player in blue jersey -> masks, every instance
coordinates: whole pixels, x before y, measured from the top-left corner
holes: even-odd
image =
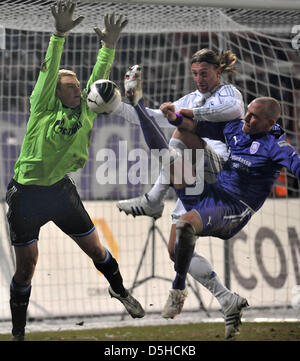
[[[183,179],[173,185],[187,212],[181,216],[176,226],[175,265],[176,275],[173,282],[169,297],[161,315],[166,318],[172,318],[181,312],[187,294],[185,285],[186,277],[194,251],[196,236],[214,236],[226,240],[232,237],[244,227],[256,211],[261,207],[268,196],[277,177],[282,167],[286,167],[300,179],[300,158],[295,149],[286,142],[284,132],[276,122],[280,116],[280,105],[274,98],[266,97],[260,97],[250,103],[244,120],[240,119],[224,122],[214,123],[187,118],[190,114],[190,109],[183,109],[176,113],[171,105],[165,112],[167,118],[171,123],[195,133],[195,135],[221,140],[229,145],[230,152],[229,157],[218,175],[215,183],[211,184],[204,182],[203,192],[191,195]],[[170,147],[155,121],[147,112],[143,104],[140,80],[137,80],[132,91],[134,95],[132,103],[139,117],[146,142],[151,149],[165,150],[171,157],[170,165],[171,183],[174,178],[174,164],[181,158],[181,154]],[[239,296],[236,302],[236,307],[229,312],[225,312],[225,334],[226,338],[232,337],[236,332],[240,323],[242,310],[247,306],[247,300]],[[206,267],[205,272],[200,273],[204,284],[210,282],[215,276],[213,270]]]
[[[238,89],[231,84],[225,84],[222,80],[222,75],[227,74],[233,75],[235,71],[236,56],[229,50],[223,52],[219,55],[209,49],[205,48],[196,52],[192,57],[190,62],[191,66],[190,68],[194,83],[197,89],[172,103],[168,102],[161,105],[159,109],[154,109],[146,108],[148,113],[153,116],[160,127],[165,128],[174,128],[174,126],[168,122],[164,115],[164,110],[172,104],[176,110],[183,108],[187,108],[192,109],[195,119],[199,119],[215,122],[232,120],[244,116],[244,103],[241,94]],[[162,169],[158,178],[153,186],[147,193],[135,198],[119,201],[116,206],[126,213],[135,216],[149,216],[155,219],[159,218],[162,214],[164,206],[164,201],[169,189],[169,184],[164,183],[164,170]],[[228,158],[228,150],[226,145],[220,141],[207,138],[203,138],[203,147],[205,150],[205,163],[206,171],[205,178],[210,183],[215,181],[215,170],[219,170],[224,159]],[[198,138],[191,137],[189,132],[184,131],[184,129],[177,130],[176,128],[169,143],[171,147],[183,150],[195,146],[195,139],[198,144]],[[139,119],[133,107],[126,103],[122,103],[117,112],[117,115],[134,124],[139,124]],[[173,224],[186,211],[179,199],[172,214]],[[128,85],[130,88],[131,76],[134,82],[134,76],[137,66],[133,66],[131,71],[127,71]]]
[[[241,118],[244,114],[244,103],[240,92],[231,84],[225,84],[222,80],[222,74],[234,74],[236,57],[230,50],[218,54],[211,50],[204,48],[193,54],[189,65],[196,90],[171,103],[163,103],[159,109],[152,109],[146,108],[148,113],[155,118],[160,127],[175,129],[169,144],[172,147],[182,152],[193,147],[204,149],[204,171],[205,180],[209,183],[215,182],[217,174],[222,168],[224,162],[228,157],[228,148],[224,142],[204,137],[201,141],[198,136],[182,129],[178,129],[165,118],[164,111],[171,105],[176,110],[183,108],[192,109],[195,118],[215,122]],[[122,200],[117,203],[117,207],[126,213],[134,216],[145,215],[155,218],[159,218],[163,211],[164,206],[163,202],[169,188],[169,182],[163,179],[169,174],[162,168],[160,175],[154,185],[147,193],[132,199]],[[194,252],[192,260],[190,264],[189,273],[193,278],[209,290],[219,303],[225,315],[232,314],[239,305],[241,298],[227,289],[217,275],[207,282],[202,276],[208,270],[212,271],[212,265],[200,253]],[[179,197],[172,213],[172,223],[168,245],[168,251],[171,259],[174,260],[174,246],[176,238],[176,224],[179,219],[186,211]],[[129,104],[122,103],[118,111],[119,116],[134,124],[140,124],[138,116],[134,108]],[[130,68],[125,77],[125,92],[135,83],[135,73],[139,71],[139,65]]]
[[[175,130],[169,144],[173,148],[183,152],[188,148],[203,148],[204,172],[205,180],[209,183],[215,182],[218,172],[222,169],[224,162],[228,157],[228,148],[224,142],[207,138],[200,139],[197,135],[183,129],[176,128],[174,124],[170,124],[163,112],[172,106],[176,110],[186,108],[196,114],[197,118],[213,122],[231,120],[242,117],[244,113],[244,103],[240,93],[233,85],[222,83],[221,74],[226,73],[234,73],[235,56],[232,52],[227,51],[219,55],[209,49],[201,49],[194,54],[191,59],[191,71],[194,82],[197,89],[172,103],[165,103],[157,110],[146,108],[147,112],[154,117],[160,127],[171,127]],[[195,251],[190,264],[189,273],[194,279],[209,290],[219,303],[226,318],[234,314],[243,302],[243,298],[226,288],[207,259]],[[162,168],[159,178],[148,193],[139,197],[118,202],[116,206],[127,214],[138,215],[146,215],[157,219],[161,215],[163,208],[163,199],[169,188],[169,180],[164,181],[165,172],[168,178],[168,165],[166,171]],[[172,223],[168,245],[169,258],[174,261],[174,247],[176,239],[176,224],[179,219],[186,211],[179,197],[172,213]],[[138,116],[133,106],[124,102],[118,111],[118,115],[135,124],[140,124]],[[140,67],[136,65],[128,69],[125,78],[125,91],[130,93],[131,87],[135,85],[136,77],[140,71]],[[236,328],[226,326],[225,333],[232,335]],[[215,275],[209,281],[204,277],[207,273]]]

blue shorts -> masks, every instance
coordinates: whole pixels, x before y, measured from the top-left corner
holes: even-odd
[[[203,192],[199,195],[185,195],[185,189],[176,190],[177,195],[181,200],[187,212],[195,209],[201,217],[203,224],[203,229],[199,236],[214,236],[225,240],[231,238],[236,234],[247,224],[254,212],[249,206],[243,202],[232,197],[218,186],[218,183],[210,184],[205,182]]]

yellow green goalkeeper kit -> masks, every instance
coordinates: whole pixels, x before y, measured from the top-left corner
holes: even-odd
[[[20,155],[16,163],[14,179],[19,183],[26,185],[40,185],[49,186],[60,180],[68,173],[83,168],[88,158],[88,151],[94,119],[98,116],[88,108],[86,101],[87,90],[92,83],[99,79],[108,79],[110,70],[114,59],[115,50],[103,47],[99,51],[95,65],[86,87],[81,94],[81,103],[79,107],[72,109],[64,107],[61,101],[55,96],[60,62],[65,40],[63,37],[52,35],[38,79],[30,98],[30,116],[25,137],[22,145]]]

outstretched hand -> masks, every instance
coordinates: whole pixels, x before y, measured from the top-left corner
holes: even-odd
[[[69,0],[67,1],[58,1],[57,4],[57,10],[55,5],[51,5],[51,10],[52,14],[55,19],[55,21],[56,35],[60,36],[64,36],[72,29],[81,23],[84,18],[83,16],[79,16],[77,19],[73,20],[73,14],[75,10],[76,6],[76,2],[74,2]]]
[[[121,32],[125,27],[128,23],[128,20],[126,20],[122,21],[123,17],[121,14],[115,22],[115,15],[113,12],[111,15],[107,14],[105,15],[104,20],[105,27],[102,31],[98,28],[94,28],[94,30],[102,42],[105,47],[111,48],[115,48]]]
[[[160,109],[165,116],[167,117],[168,114],[175,113],[175,107],[173,103],[171,102],[166,102],[162,104],[161,103]]]
[[[185,108],[181,108],[176,112],[175,113],[175,108],[173,104],[171,103],[163,103],[160,107],[160,109],[163,113],[166,118],[168,119],[169,123],[181,129],[184,129],[191,132],[194,132],[197,124],[197,121],[193,120],[193,110],[191,109]]]

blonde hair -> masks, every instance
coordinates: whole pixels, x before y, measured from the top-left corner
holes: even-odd
[[[265,105],[264,110],[264,114],[267,119],[270,119],[275,121],[276,123],[279,118],[280,118],[281,114],[281,108],[279,103],[275,98],[269,97],[259,97],[254,99],[255,102],[259,102]]]
[[[237,59],[236,55],[229,50],[225,51],[222,51],[220,55],[218,55],[212,50],[205,48],[198,51],[192,56],[191,60],[191,64],[196,63],[206,62],[210,64],[213,64],[216,68],[221,67],[221,73],[225,73],[225,72],[233,75],[234,74],[236,69],[234,65],[235,64]]]
[[[77,76],[75,72],[67,69],[60,69],[58,73],[57,86],[57,88],[59,88],[61,83],[61,78],[65,76],[69,76],[77,78]]]

